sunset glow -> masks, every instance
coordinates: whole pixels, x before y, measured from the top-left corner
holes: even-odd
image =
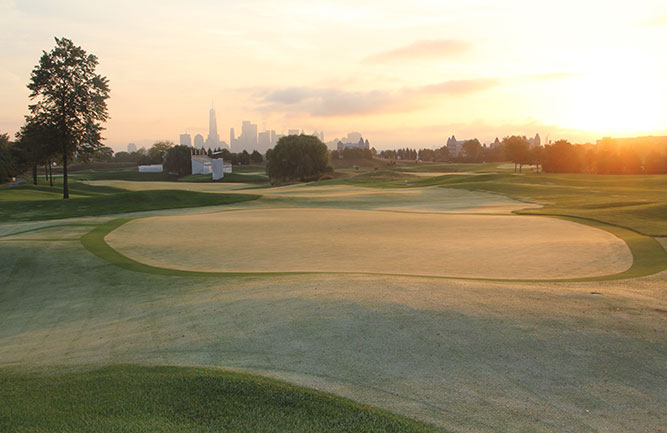
[[[53,47],[53,36],[65,36],[100,58],[100,72],[109,78],[111,87],[110,116],[105,135],[108,145],[121,150],[131,141],[145,146],[160,138],[177,141],[179,133],[206,134],[208,108],[215,105],[221,138],[227,139],[229,128],[239,129],[243,120],[252,120],[262,129],[324,131],[328,140],[359,130],[380,149],[405,145],[423,147],[442,146],[449,135],[489,142],[496,136],[541,134],[582,143],[609,135],[666,134],[667,60],[662,54],[667,36],[667,3],[656,1],[473,1],[463,2],[422,0],[413,2],[291,1],[278,3],[260,0],[241,2],[114,2],[113,7],[72,0],[61,2],[0,0],[2,63],[0,67],[0,131],[14,134],[22,123],[29,101],[26,85],[42,51]]]

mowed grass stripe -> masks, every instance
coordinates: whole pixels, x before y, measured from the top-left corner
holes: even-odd
[[[587,282],[625,279],[651,275],[662,271],[667,270],[667,252],[655,239],[627,229],[602,223],[597,221],[585,220],[579,218],[566,216],[557,216],[559,218],[591,226],[611,233],[625,242],[633,255],[633,265],[628,269],[619,273],[601,276],[577,278],[547,279],[509,279],[422,275],[362,272],[319,272],[315,271],[283,272],[225,272],[193,271],[174,269],[148,265],[132,259],[112,248],[105,240],[106,235],[126,223],[137,218],[117,218],[101,225],[81,237],[81,243],[88,251],[111,264],[132,271],[160,275],[187,277],[231,277],[329,274],[346,274],[411,277],[441,279],[467,280],[501,282]]]
[[[152,367],[120,365],[87,371],[59,373],[46,371],[28,372],[6,369],[0,371],[0,431],[38,431],[46,433],[67,431],[88,432],[112,432],[125,431],[158,433],[163,432],[371,432],[444,432],[439,428],[336,396],[255,375],[208,368],[158,366]]]
[[[178,190],[153,190],[149,191],[127,191],[102,195],[61,200],[6,201],[0,207],[0,222],[45,220],[95,216],[157,210],[224,205],[228,204],[254,200],[260,197],[259,195],[243,194],[217,194]]]

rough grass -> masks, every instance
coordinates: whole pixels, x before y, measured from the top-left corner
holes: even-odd
[[[0,364],[24,372],[44,367],[101,366],[113,364],[206,365],[245,369],[336,394],[440,425],[450,430],[476,432],[655,431],[667,422],[664,359],[666,348],[664,274],[640,279],[578,283],[509,283],[354,275],[296,275],[217,278],[184,278],[133,272],[108,264],[73,242],[3,242],[0,248]],[[98,394],[113,390],[93,388]]]
[[[117,366],[88,371],[63,373],[47,372],[28,373],[14,370],[0,370],[0,431],[7,432],[116,432],[125,431],[153,433],[164,432],[413,432],[436,432],[443,431],[432,426],[372,408],[332,395],[253,375],[204,368]]]
[[[134,191],[114,192],[107,188],[103,194],[71,198],[67,200],[25,200],[3,201],[0,207],[0,222],[44,220],[126,213],[131,212],[194,207],[223,205],[257,199],[260,196],[245,194],[210,194],[190,191],[170,190]],[[27,195],[32,194],[32,190],[28,190]]]

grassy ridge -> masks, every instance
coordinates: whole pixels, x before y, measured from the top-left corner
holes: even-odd
[[[117,190],[122,192],[78,197],[67,200],[27,200],[3,201],[0,207],[0,222],[13,221],[21,221],[44,220],[112,214],[168,209],[222,205],[252,200],[260,196],[245,194],[215,194],[176,190],[130,191]]]
[[[115,366],[85,372],[67,373],[29,373],[0,369],[0,431],[13,432],[145,432],[429,432],[443,431],[431,426],[369,407],[345,399],[258,376],[204,368]]]
[[[495,173],[475,175],[447,175],[425,178],[401,180],[382,180],[374,183],[360,175],[340,180],[327,181],[328,183],[347,184],[393,188],[439,186],[500,194],[513,198],[543,205],[543,208],[522,210],[515,212],[520,214],[568,216],[604,222],[608,224],[626,228],[648,236],[667,236],[667,176],[655,175],[641,175],[631,176],[615,175],[553,174],[528,173],[524,175]]]

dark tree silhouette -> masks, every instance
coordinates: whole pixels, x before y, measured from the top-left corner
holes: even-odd
[[[192,173],[191,154],[191,148],[188,146],[179,145],[170,148],[166,151],[165,164],[165,169],[169,175],[173,174],[179,177],[191,174]]]
[[[273,183],[279,183],[293,180],[310,181],[319,179],[323,174],[333,172],[332,168],[329,164],[329,154],[326,145],[320,141],[317,137],[304,135],[290,135],[280,139],[274,148],[267,151],[267,174]]]
[[[68,162],[76,155],[83,157],[94,154],[97,149],[102,146],[101,139],[102,123],[108,119],[106,100],[109,96],[108,79],[94,72],[98,62],[96,55],[88,54],[81,47],[75,46],[71,40],[64,38],[55,38],[56,45],[50,53],[43,52],[38,65],[33,69],[28,87],[31,92],[30,98],[36,102],[29,106],[32,116],[55,132],[51,141],[59,146],[63,164],[63,198],[69,198],[68,183]]]
[[[522,165],[528,163],[530,159],[529,146],[529,142],[525,137],[515,136],[511,136],[504,139],[504,144],[505,154],[508,159],[515,164],[515,173],[518,164],[519,167],[519,172],[521,172]]]

